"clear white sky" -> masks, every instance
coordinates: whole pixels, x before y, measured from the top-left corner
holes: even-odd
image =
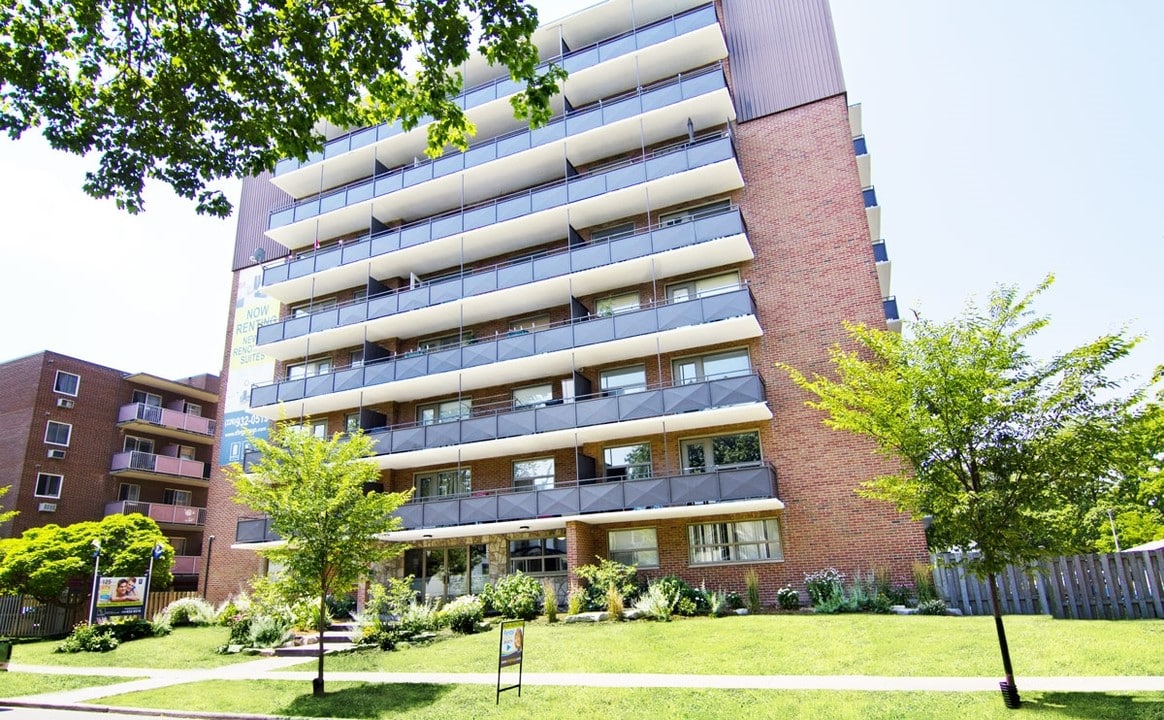
[[[861,102],[899,306],[936,318],[952,317],[973,294],[983,299],[996,282],[1016,283],[1029,288],[1051,271],[1059,280],[1039,306],[1054,318],[1037,351],[1063,350],[1124,325],[1149,337],[1122,371],[1146,377],[1164,358],[1161,271],[1164,266],[1164,142],[1161,138],[1164,4],[1151,0],[1115,3],[1040,0],[940,3],[929,0],[832,0],[833,14],[851,103]],[[0,361],[50,348],[117,368],[174,377],[219,370],[228,309],[233,222],[201,218],[163,187],[151,190],[143,216],[130,217],[79,192],[87,161],[51,152],[37,137],[0,142],[0,212],[5,282],[0,292],[8,316],[0,340]]]

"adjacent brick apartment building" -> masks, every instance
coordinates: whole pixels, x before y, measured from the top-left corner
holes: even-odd
[[[131,374],[57,353],[46,351],[0,364],[0,487],[12,486],[2,501],[5,510],[18,509],[20,514],[0,527],[0,537],[18,536],[29,528],[53,523],[59,525],[98,520],[113,513],[140,513],[155,519],[175,550],[174,574],[176,589],[196,589],[199,581],[211,451],[216,429],[219,377],[213,374],[170,380],[143,373]]]
[[[322,154],[245,183],[239,212],[220,462],[247,460],[242,428],[262,429],[268,420],[310,418],[310,429],[322,435],[361,428],[376,440],[384,490],[414,489],[413,500],[399,510],[405,527],[389,538],[411,546],[388,574],[416,576],[416,590],[438,598],[479,591],[487,580],[517,570],[554,579],[565,592],[571,569],[604,556],[636,565],[645,576],[676,574],[693,583],[742,591],[747,570],[758,573],[766,603],[784,583],[802,587],[804,573],[832,565],[845,570],[885,567],[901,578],[926,551],[922,528],[883,504],[861,500],[853,490],[882,466],[865,441],[828,430],[775,363],[827,372],[827,347],[844,340],[842,321],[898,326],[859,113],[847,101],[826,0],[610,0],[546,25],[534,36],[545,57],[570,70],[550,125],[532,131],[513,120],[506,97],[516,89],[501,70],[469,64],[463,103],[479,131],[469,151],[424,159],[425,132],[389,125],[332,134]],[[235,541],[214,551],[208,590],[221,599],[263,568],[251,549],[273,539],[264,520],[231,503],[229,483],[214,481],[210,489],[211,532]]]

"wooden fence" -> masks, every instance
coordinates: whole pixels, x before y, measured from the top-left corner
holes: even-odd
[[[74,625],[87,619],[89,607],[88,592],[70,598],[68,607],[44,604],[30,597],[19,595],[0,596],[0,637],[34,638],[67,635]],[[149,593],[146,605],[145,619],[151,619],[167,605],[178,599],[201,596],[196,592],[157,591]]]
[[[1011,566],[997,576],[1000,606],[1004,614],[1050,614],[1057,618],[1108,619],[1164,618],[1164,550],[1155,550],[1059,557],[1023,568]],[[966,615],[990,615],[992,611],[987,583],[968,574],[957,563],[961,556],[951,554],[935,555],[934,579],[939,595],[952,607],[958,608]]]

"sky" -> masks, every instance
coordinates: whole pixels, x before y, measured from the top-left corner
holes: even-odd
[[[904,317],[917,313],[940,321],[957,315],[972,296],[982,303],[998,282],[1032,288],[1051,272],[1057,281],[1035,306],[1053,321],[1031,347],[1043,357],[1123,328],[1146,338],[1117,373],[1144,380],[1164,361],[1164,289],[1164,145],[1158,125],[1164,116],[1162,93],[1164,4],[1150,0],[1114,3],[1039,0],[974,2],[831,0],[850,103],[861,103],[885,239],[893,266],[893,290]],[[229,303],[234,221],[199,217],[193,205],[160,186],[147,190],[145,214],[130,217],[108,201],[91,200],[79,190],[92,160],[55,153],[37,136],[0,141],[0,243],[6,278],[0,292],[8,316],[0,340],[0,362],[48,349],[124,370],[176,378],[220,369]],[[546,20],[572,4],[557,0],[542,15]],[[224,188],[237,201],[237,183]]]

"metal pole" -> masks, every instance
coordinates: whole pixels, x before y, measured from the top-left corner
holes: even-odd
[[[94,623],[97,598],[97,591],[99,576],[99,562],[101,554],[101,544],[99,538],[92,541],[93,548],[94,564],[93,578],[88,619],[88,624],[92,625]]]
[[[204,586],[202,595],[204,600],[207,598],[210,574],[210,563],[215,537],[213,534],[208,536],[208,543],[206,561],[206,565],[203,577]]]
[[[1112,533],[1116,553],[1121,551],[1112,509],[1108,507],[1107,512]]]

